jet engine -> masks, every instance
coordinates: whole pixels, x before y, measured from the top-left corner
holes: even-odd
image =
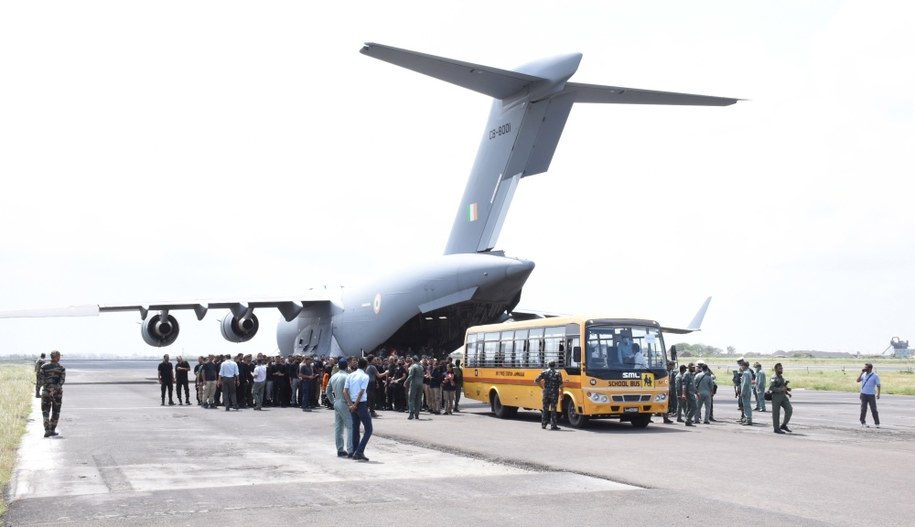
[[[259,329],[259,323],[257,318],[253,313],[239,318],[230,313],[224,317],[220,326],[222,335],[226,340],[236,343],[246,342],[252,339]]]
[[[143,339],[149,346],[162,347],[170,345],[177,339],[179,332],[179,325],[176,319],[171,315],[156,314],[143,321],[141,325],[141,334]]]

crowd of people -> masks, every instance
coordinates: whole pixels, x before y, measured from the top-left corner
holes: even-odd
[[[193,367],[180,355],[173,364],[169,355],[165,355],[157,370],[162,405],[191,405],[191,384],[192,380],[197,405],[207,409],[223,408],[227,411],[248,408],[259,410],[264,407],[298,408],[307,413],[319,407],[333,408],[327,389],[330,378],[340,369],[340,358],[296,355],[240,355],[211,355],[199,357]],[[367,406],[372,418],[381,410],[410,413],[409,419],[419,418],[419,411],[425,411],[437,415],[448,415],[459,411],[463,374],[460,362],[449,357],[440,359],[430,356],[404,356],[393,350],[384,357],[367,355]],[[417,399],[415,412],[407,402],[411,391]],[[414,363],[419,365],[419,373],[409,376],[409,369]],[[411,390],[411,384],[415,384],[417,389]]]
[[[751,369],[749,362],[741,358],[737,360],[738,369],[734,371],[732,381],[735,396],[741,415],[739,423],[746,426],[753,426],[753,412],[767,412],[766,401],[771,399],[773,428],[775,433],[780,434],[791,431],[788,426],[793,410],[790,402],[791,392],[788,381],[783,376],[783,368],[780,362],[774,365],[774,373],[767,386],[766,375],[760,363],[756,362]],[[714,401],[718,388],[716,376],[706,363],[700,361],[679,366],[679,372],[673,360],[668,363],[669,379],[669,414],[664,416],[664,423],[674,423],[671,417],[675,416],[677,422],[685,422],[685,426],[694,426],[699,423],[706,424],[717,421],[714,417]],[[784,421],[780,419],[784,411]]]

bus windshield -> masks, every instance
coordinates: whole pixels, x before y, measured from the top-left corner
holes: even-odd
[[[594,325],[587,328],[586,351],[584,358],[586,373],[593,376],[616,370],[666,369],[666,356],[660,329],[655,327]]]

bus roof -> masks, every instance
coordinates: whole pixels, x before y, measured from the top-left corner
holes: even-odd
[[[657,321],[651,319],[610,317],[602,316],[593,317],[587,316],[563,316],[559,317],[540,318],[521,321],[515,321],[484,325],[474,326],[467,329],[467,334],[472,333],[496,331],[504,331],[516,329],[524,329],[540,327],[550,327],[561,326],[569,324],[592,323],[611,325],[661,327]]]

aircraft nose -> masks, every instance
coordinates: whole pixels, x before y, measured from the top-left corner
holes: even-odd
[[[506,278],[517,278],[522,277],[526,278],[534,270],[534,262],[523,260],[516,260],[506,267]]]

